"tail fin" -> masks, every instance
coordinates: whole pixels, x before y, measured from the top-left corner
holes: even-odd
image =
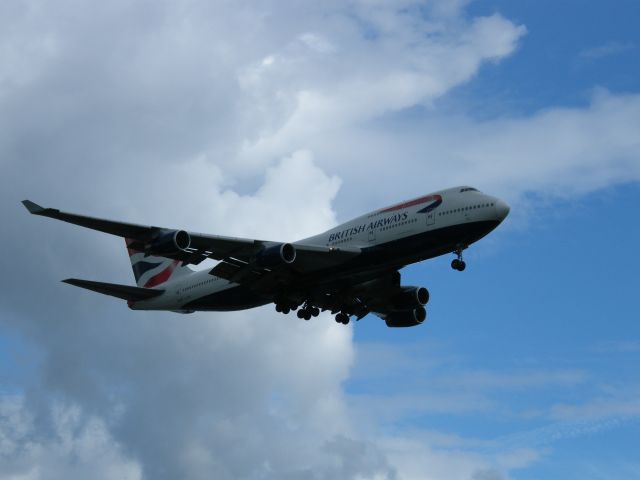
[[[166,282],[170,279],[174,279],[192,272],[188,267],[181,265],[182,261],[158,256],[145,256],[144,252],[128,248],[135,240],[126,238],[125,240],[136,282],[139,287],[150,288],[154,287]]]

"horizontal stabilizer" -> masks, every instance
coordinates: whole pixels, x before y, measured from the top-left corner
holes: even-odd
[[[160,289],[152,289],[116,284],[102,282],[98,282],[71,278],[62,281],[65,283],[90,290],[99,293],[116,297],[129,301],[138,301],[145,300],[156,297],[162,294],[166,290]]]
[[[38,215],[41,215],[46,209],[35,203],[29,200],[23,200],[22,202],[25,207],[27,208],[30,213]]]

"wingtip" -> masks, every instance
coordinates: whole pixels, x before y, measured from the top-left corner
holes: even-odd
[[[43,212],[46,209],[39,205],[29,200],[23,200],[22,203],[27,209],[30,213],[34,214],[38,214]]]

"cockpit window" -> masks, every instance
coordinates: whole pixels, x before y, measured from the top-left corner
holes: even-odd
[[[477,192],[479,191],[475,188],[469,187],[465,187],[460,190],[460,193],[464,192],[473,191]]]

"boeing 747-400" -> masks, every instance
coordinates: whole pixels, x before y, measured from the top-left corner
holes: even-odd
[[[113,221],[69,213],[51,208],[44,208],[28,200],[22,202],[32,214],[49,217],[125,238],[137,286],[131,286],[69,278],[66,283],[126,300],[130,308],[136,310],[166,310],[184,313],[199,311],[227,311],[248,309],[274,302],[276,310],[285,314],[297,310],[297,316],[306,320],[319,315],[320,311],[330,311],[339,323],[348,324],[352,316],[359,320],[371,312],[382,318],[389,327],[407,327],[421,324],[425,319],[429,292],[425,287],[401,285],[399,270],[407,265],[450,253],[455,255],[451,267],[462,272],[466,265],[462,257],[463,250],[495,229],[509,213],[509,207],[504,201],[464,185],[440,191],[368,213],[320,234],[292,243],[220,236]],[[219,260],[214,267],[196,271],[189,267],[208,259]]]

